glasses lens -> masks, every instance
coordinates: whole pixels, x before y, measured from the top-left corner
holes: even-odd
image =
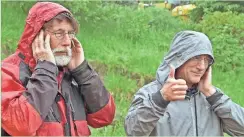
[[[75,33],[73,32],[69,32],[68,34],[70,39],[74,38],[75,37]]]
[[[61,39],[63,38],[64,34],[62,33],[55,33],[56,38]]]
[[[213,59],[211,57],[201,58],[201,56],[197,56],[193,57],[190,59],[196,63],[200,63],[203,59],[205,65],[208,66],[208,65],[212,65],[213,61]]]

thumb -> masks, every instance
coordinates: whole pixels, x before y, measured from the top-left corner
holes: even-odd
[[[169,78],[171,78],[175,79],[175,68],[171,65],[169,65],[170,69]]]

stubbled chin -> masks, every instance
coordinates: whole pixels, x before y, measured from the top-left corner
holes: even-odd
[[[200,82],[201,78],[200,80],[200,76],[199,78],[193,78],[192,82],[195,84]]]

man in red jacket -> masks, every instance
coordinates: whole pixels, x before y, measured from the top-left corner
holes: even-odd
[[[115,113],[115,105],[112,97],[105,88],[97,73],[91,67],[84,58],[84,53],[81,45],[79,41],[75,36],[78,31],[78,24],[71,14],[69,10],[58,4],[49,2],[37,2],[30,10],[26,22],[25,28],[15,53],[2,61],[2,113],[1,111],[2,131],[13,136],[86,136],[90,135],[90,131],[88,125],[95,128],[103,127],[110,124],[113,120]]]

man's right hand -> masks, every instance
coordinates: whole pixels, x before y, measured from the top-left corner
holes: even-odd
[[[48,33],[47,36],[45,38],[45,42],[44,39],[44,32],[42,29],[37,36],[35,38],[32,44],[33,57],[34,57],[36,61],[40,60],[42,61],[44,60],[49,61],[56,65],[56,62],[50,46],[50,36]]]
[[[162,95],[164,99],[164,100],[169,101],[183,100],[185,99],[186,91],[188,88],[187,84],[186,86],[186,81],[183,79],[177,79],[176,81],[175,76],[175,70],[171,65],[170,67],[170,71],[169,76],[166,82],[163,86],[161,90],[160,90]]]

